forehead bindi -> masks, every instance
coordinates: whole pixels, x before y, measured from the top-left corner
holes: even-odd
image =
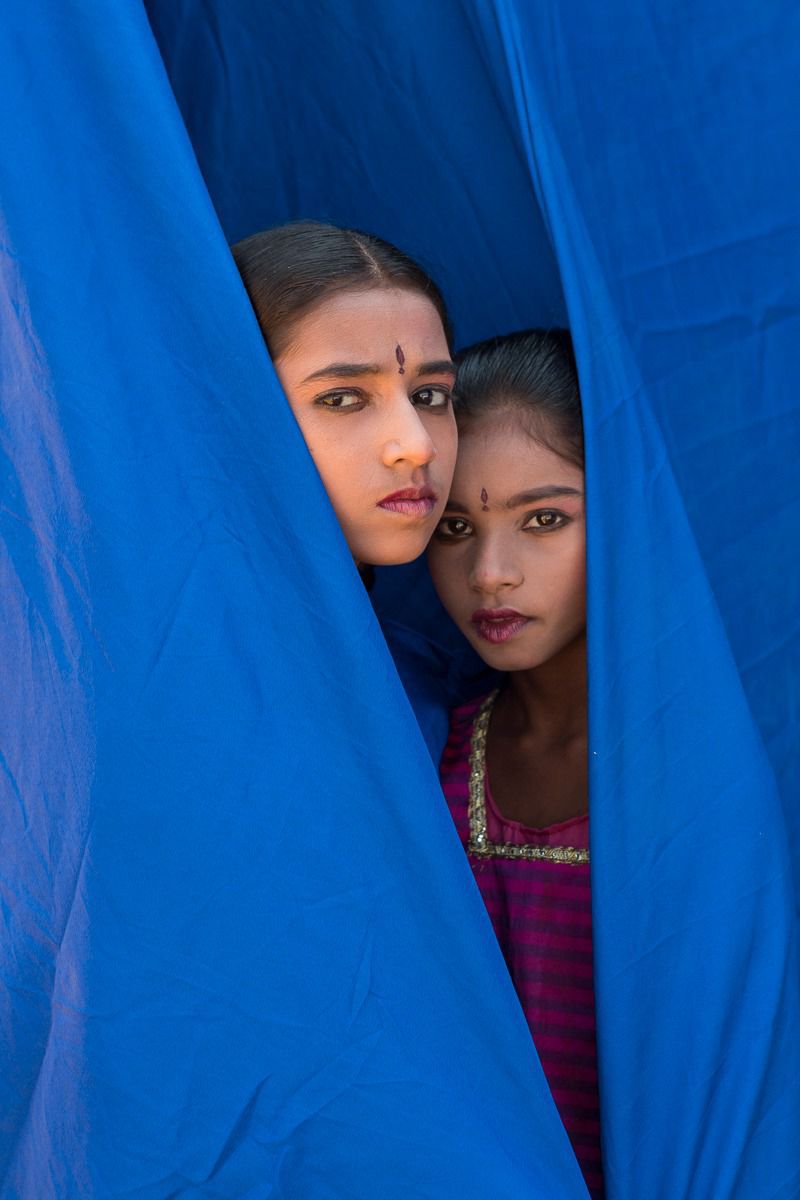
[[[450,357],[440,318],[433,304],[425,296],[396,289],[379,289],[348,291],[326,298],[295,322],[288,347],[282,358],[313,357],[330,361],[379,362],[387,372],[406,374],[422,361],[446,359]]]
[[[520,494],[543,488],[570,489],[562,494],[563,503],[580,502],[585,482],[581,468],[536,442],[521,428],[491,428],[491,417],[487,416],[479,428],[462,430],[452,493],[473,511],[494,511],[505,509],[511,499]]]

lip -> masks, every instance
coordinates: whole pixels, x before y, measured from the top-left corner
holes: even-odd
[[[377,506],[385,510],[414,518],[423,518],[429,516],[434,509],[438,498],[436,492],[428,485],[420,487],[410,487],[393,492],[377,502]]]
[[[479,637],[484,640],[493,644],[502,644],[514,637],[533,620],[513,608],[496,608],[475,610],[470,619]]]

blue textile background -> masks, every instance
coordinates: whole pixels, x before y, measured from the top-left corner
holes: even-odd
[[[7,119],[0,179],[3,668],[2,740],[0,1197],[338,1198],[586,1196],[413,717],[318,480],[277,385],[225,242],[286,217],[316,216],[368,227],[418,255],[444,283],[461,341],[528,324],[570,321],[576,336],[586,410],[589,506],[593,889],[605,1163],[610,1200],[788,1200],[800,1194],[800,1030],[787,818],[797,846],[797,769],[789,757],[798,708],[798,340],[797,111],[785,98],[797,64],[798,13],[736,0],[720,26],[718,6],[516,4],[497,0],[278,3],[121,0],[73,7],[34,0],[0,28],[0,90]],[[448,639],[418,568],[413,589],[382,580],[379,606],[388,615]]]

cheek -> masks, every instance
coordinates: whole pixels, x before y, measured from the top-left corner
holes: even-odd
[[[572,613],[585,604],[585,546],[582,531],[575,530],[543,537],[529,535],[521,537],[515,546],[517,568],[524,577],[524,587],[529,594],[532,604],[545,605],[552,615]]]
[[[359,414],[351,416],[333,416],[306,412],[301,415],[295,414],[308,449],[326,488],[332,496],[357,492],[362,482],[370,448],[365,442],[363,431],[354,426],[343,428],[350,421],[356,421]]]
[[[553,593],[558,605],[567,619],[585,616],[586,606],[586,582],[585,547],[581,538],[579,545],[570,548],[570,553],[564,557],[560,564],[556,577],[553,582]]]
[[[459,553],[459,548],[434,546],[428,550],[428,567],[437,592],[444,605],[451,611],[458,605],[458,601],[465,595],[468,570],[465,553]]]
[[[451,409],[447,419],[436,418],[435,425],[433,421],[428,422],[428,431],[435,446],[442,469],[447,469],[448,485],[452,482],[456,462],[458,446],[458,435],[454,416]]]
[[[363,460],[364,452],[369,448],[364,446],[364,428],[356,423],[359,414],[345,415],[326,412],[306,399],[300,400],[293,395],[292,382],[276,364],[276,372],[283,388],[291,410],[321,477],[330,491],[346,482],[347,473]]]
[[[417,407],[424,428],[436,451],[436,455],[432,470],[437,482],[443,490],[449,492],[453,479],[458,449],[458,435],[454,416],[451,408],[446,414],[440,413],[435,415]]]

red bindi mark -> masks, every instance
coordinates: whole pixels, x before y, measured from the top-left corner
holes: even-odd
[[[481,491],[480,496],[483,511],[489,511],[488,500],[489,499],[487,491],[484,486]]]
[[[399,368],[399,374],[402,375],[405,373],[404,362],[405,364],[405,356],[399,343],[396,347],[395,353]]]

